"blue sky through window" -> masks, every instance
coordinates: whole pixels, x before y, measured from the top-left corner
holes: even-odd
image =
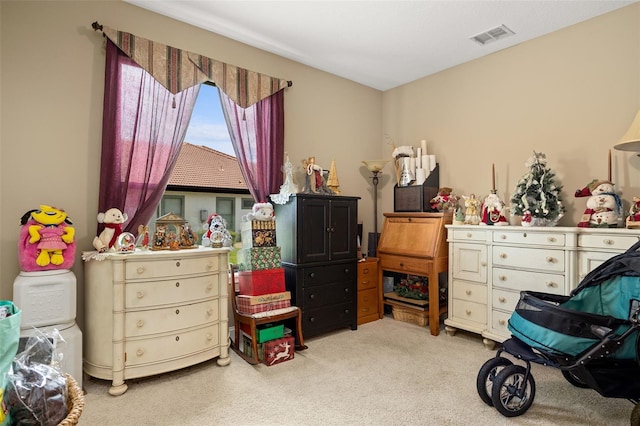
[[[202,145],[230,155],[235,156],[222,110],[217,87],[209,84],[202,84],[196,102],[191,119],[184,141],[194,145]]]

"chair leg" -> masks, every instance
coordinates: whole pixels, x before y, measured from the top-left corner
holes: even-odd
[[[255,323],[252,323],[251,326],[252,347],[253,353],[253,357],[256,361],[258,363],[260,362],[260,358],[258,353],[257,344],[257,336],[256,327]]]
[[[301,311],[298,311],[298,315],[296,317],[296,333],[298,344],[296,347],[296,350],[304,350],[308,348],[304,343],[303,335],[302,330],[302,318]]]

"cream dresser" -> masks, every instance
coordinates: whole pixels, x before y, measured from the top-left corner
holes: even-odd
[[[217,364],[223,366],[230,362],[228,347],[228,249],[200,248],[175,251],[138,251],[128,254],[110,254],[103,260],[90,260],[85,263],[85,294],[84,371],[91,376],[112,381],[110,395],[120,395],[127,390],[126,379],[148,376],[182,368],[217,357]]]
[[[623,229],[600,229],[569,227],[474,226],[470,225],[447,225],[449,248],[449,313],[445,323],[447,333],[452,336],[458,328],[483,335],[485,346],[490,348],[510,337],[507,323],[519,299],[520,291],[526,290],[567,295],[576,287],[585,275],[607,259],[626,250],[640,238],[640,231]]]

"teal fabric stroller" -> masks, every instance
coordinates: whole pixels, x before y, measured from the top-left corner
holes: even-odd
[[[588,274],[569,296],[523,291],[508,324],[512,337],[504,342],[494,358],[487,361],[481,368],[477,377],[477,390],[481,399],[508,418],[524,414],[532,405],[535,395],[535,382],[531,373],[531,362],[559,369],[568,382],[577,387],[594,389],[604,397],[626,398],[635,404],[632,414],[632,424],[640,424],[640,407],[637,403],[640,399],[639,329],[640,299],[640,241],[625,252],[611,258]],[[503,357],[504,352],[523,362],[525,366],[514,364],[509,358]]]

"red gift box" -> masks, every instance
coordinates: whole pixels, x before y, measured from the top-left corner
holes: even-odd
[[[251,303],[251,296],[243,295],[237,295],[236,298],[236,302],[237,308],[240,313],[247,314],[254,314],[262,312],[285,308],[290,307],[291,303],[290,299],[284,299],[266,303],[254,304]]]
[[[241,271],[237,273],[240,294],[256,296],[275,293],[285,292],[285,287],[284,268],[275,268],[273,269],[246,271]]]
[[[295,338],[290,336],[268,341],[263,344],[263,352],[264,350],[263,362],[268,366],[274,365],[294,358],[295,346]]]

